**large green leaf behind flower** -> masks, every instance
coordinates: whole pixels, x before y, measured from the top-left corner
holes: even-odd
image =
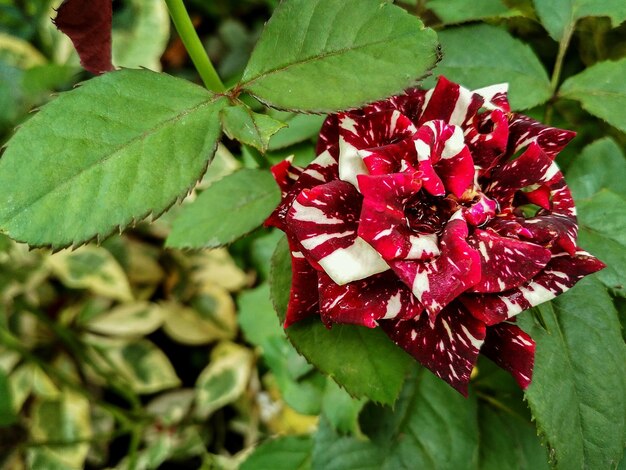
[[[581,281],[578,286],[550,303],[543,304],[538,310],[542,325],[533,321],[529,313],[523,316],[520,323],[531,335],[537,344],[533,381],[525,393],[538,428],[551,450],[551,458],[558,468],[566,470],[574,468],[615,468],[621,459],[626,439],[625,417],[626,405],[626,353],[616,312],[611,299],[602,285],[594,278]]]
[[[393,343],[382,330],[352,325],[335,325],[330,329],[326,328],[318,318],[309,318],[293,325],[286,330],[288,337],[297,350],[320,370],[331,377],[354,397],[366,397],[383,404],[393,404],[399,394],[408,368],[414,360]],[[288,302],[291,281],[290,256],[285,238],[278,245],[272,260],[272,269],[270,280],[272,299],[276,310],[283,321]]]
[[[391,3],[375,0],[286,0],[277,7],[255,48],[243,75],[240,86],[267,104],[278,108],[317,112],[328,112],[358,106],[399,92],[412,85],[436,64],[438,55],[435,31],[425,28],[420,20]]]

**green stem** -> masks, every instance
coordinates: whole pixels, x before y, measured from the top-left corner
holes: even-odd
[[[547,104],[544,119],[545,124],[550,124],[552,119],[557,89],[560,81],[563,63],[574,29],[573,25],[566,29],[560,42],[556,60],[551,79],[550,85],[552,93],[551,101]]]
[[[182,0],[165,0],[167,6],[171,17],[177,31],[201,78],[207,89],[219,93],[225,91],[226,89],[209,58],[197,34]]]

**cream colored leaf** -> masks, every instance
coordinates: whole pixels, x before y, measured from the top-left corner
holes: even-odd
[[[196,413],[203,420],[216,410],[238,399],[245,391],[249,382],[253,364],[253,354],[251,350],[230,342],[222,342],[215,347],[211,355],[211,362],[201,373],[196,383],[197,396],[196,401]]]
[[[74,251],[63,250],[48,257],[47,262],[56,276],[68,287],[89,290],[95,294],[126,302],[133,298],[127,278],[122,268],[109,251],[101,247],[88,245]]]
[[[96,316],[86,323],[86,327],[93,332],[107,335],[128,337],[137,336],[144,336],[153,332],[161,326],[165,318],[165,313],[162,307],[158,304],[147,302],[136,302],[138,303],[120,305],[110,311]]]

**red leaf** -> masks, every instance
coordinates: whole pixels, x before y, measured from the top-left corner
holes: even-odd
[[[52,20],[56,27],[71,39],[79,55],[82,67],[95,74],[100,74],[114,69],[111,59],[112,0],[66,0],[60,5],[56,18]]]

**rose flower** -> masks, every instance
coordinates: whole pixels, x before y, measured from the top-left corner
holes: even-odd
[[[531,383],[535,342],[515,324],[515,314],[558,296],[587,275],[603,268],[604,264],[576,246],[577,224],[572,197],[554,158],[573,137],[573,132],[545,126],[529,117],[510,112],[505,85],[495,85],[472,92],[441,77],[433,90],[410,89],[401,95],[356,110],[328,116],[320,132],[316,159],[303,170],[286,160],[271,168],[282,193],[282,202],[265,224],[285,231],[289,242],[292,260],[292,284],[285,326],[315,314],[330,328],[335,322],[382,328],[392,340],[438,376],[466,396],[471,373],[480,352],[511,373],[523,389]]]

